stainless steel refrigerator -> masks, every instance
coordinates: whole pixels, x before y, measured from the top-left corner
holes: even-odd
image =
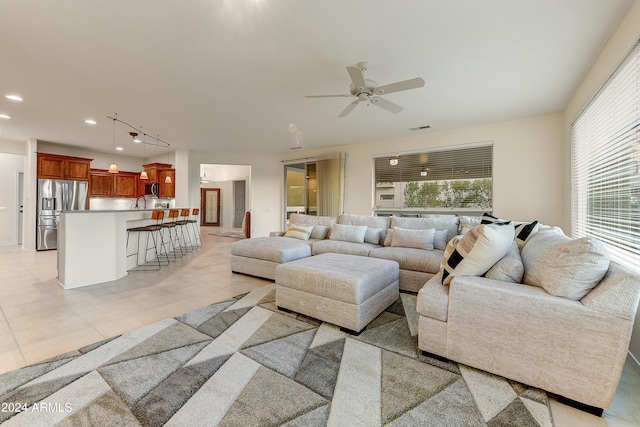
[[[87,206],[88,188],[88,182],[84,181],[58,180],[48,179],[38,179],[37,214],[37,235],[36,250],[48,250],[57,248],[57,234],[60,215],[61,211],[86,210]]]

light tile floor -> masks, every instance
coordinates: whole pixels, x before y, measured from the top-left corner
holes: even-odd
[[[211,235],[218,227],[202,227],[203,247],[157,272],[130,272],[128,276],[119,280],[72,290],[64,290],[57,282],[56,251],[26,252],[17,247],[0,247],[0,374],[137,328],[170,317],[267,285],[271,282],[247,276],[234,274],[229,270],[230,246],[236,239]],[[583,426],[640,426],[640,374],[627,362],[613,405],[599,418],[551,400],[552,413],[556,427]]]

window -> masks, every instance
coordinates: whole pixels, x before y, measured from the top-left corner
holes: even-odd
[[[446,210],[450,212],[472,210],[490,211],[492,207],[492,142],[467,147],[437,150],[378,157],[374,159],[375,177],[375,195],[376,205],[374,209],[379,212],[428,211]]]
[[[593,236],[608,245],[613,260],[637,270],[640,252],[640,54],[640,49],[637,44],[632,51],[573,123],[571,129],[571,224],[573,237]]]

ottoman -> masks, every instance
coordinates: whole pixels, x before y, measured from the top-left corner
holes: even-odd
[[[311,245],[312,241],[306,241],[288,237],[259,237],[248,239],[240,240],[231,244],[231,270],[235,273],[241,273],[273,280],[275,280],[275,269],[279,264],[311,256]]]
[[[399,298],[399,264],[395,261],[343,254],[326,253],[278,265],[276,269],[276,306],[340,326],[344,329],[358,333],[368,324]]]

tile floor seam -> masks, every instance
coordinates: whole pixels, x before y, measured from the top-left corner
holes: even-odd
[[[7,325],[7,327],[10,333],[14,343],[20,355],[23,364],[27,364],[26,360],[27,360],[19,343],[15,335],[15,333],[7,317],[4,312],[4,310],[2,306],[0,306],[0,312],[4,321]]]

